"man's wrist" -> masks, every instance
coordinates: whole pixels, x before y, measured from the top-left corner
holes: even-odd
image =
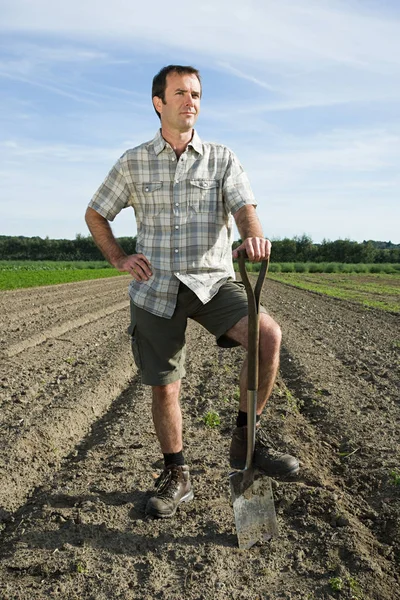
[[[109,258],[109,261],[111,265],[115,268],[120,268],[127,257],[128,256],[124,253],[115,257],[115,256]]]

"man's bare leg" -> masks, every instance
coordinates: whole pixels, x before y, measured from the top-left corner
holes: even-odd
[[[257,399],[257,415],[261,414],[271,394],[276,378],[279,366],[279,361],[281,338],[281,331],[279,325],[268,315],[261,313],[260,318],[259,359],[259,383]],[[225,334],[239,343],[247,350],[248,342],[248,317],[244,317]],[[240,380],[240,403],[239,407],[241,411],[247,412],[247,358],[246,358],[241,369]]]
[[[259,384],[257,398],[257,416],[261,414],[271,394],[279,367],[279,359],[281,339],[281,332],[278,324],[268,315],[263,312],[260,316],[259,365]],[[287,476],[298,472],[299,464],[296,458],[286,453],[278,452],[271,447],[262,430],[257,429],[254,462],[258,467],[271,476]],[[230,450],[230,465],[234,468],[244,469],[247,451],[247,430],[245,417],[243,413],[247,413],[247,360],[245,360],[240,375],[240,402],[237,426],[233,433]],[[226,333],[247,349],[248,343],[248,318],[245,317]]]
[[[152,408],[153,420],[157,436],[164,456],[174,454],[181,453],[183,447],[182,436],[182,415],[179,400],[180,380],[163,386],[153,386],[153,397]],[[145,513],[160,518],[173,517],[180,503],[190,501],[194,496],[191,484],[188,466],[172,463],[166,465],[165,469],[157,481],[154,495],[148,499]],[[179,458],[184,459],[181,454]]]
[[[157,436],[163,453],[176,453],[182,451],[183,446],[182,435],[182,417],[179,397],[181,381],[179,380],[173,383],[161,386],[153,386],[152,391],[153,395],[152,406],[152,412],[153,420]]]

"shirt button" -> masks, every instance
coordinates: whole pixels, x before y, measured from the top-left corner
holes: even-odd
[[[178,276],[181,274],[178,272],[175,274]]]
[[[175,203],[175,207],[176,205],[178,208],[179,204],[180,203]]]
[[[206,182],[205,181],[203,185],[205,186],[203,187],[208,187],[208,183]]]
[[[175,161],[175,157],[173,157],[171,159],[173,163]]]
[[[178,249],[175,249],[175,253],[178,253]]]
[[[148,192],[149,190],[148,186],[147,188],[146,186],[145,191]]]
[[[179,180],[175,180],[175,183],[178,184],[179,182]]]
[[[176,224],[175,229],[178,230],[179,228],[178,224],[177,226]]]

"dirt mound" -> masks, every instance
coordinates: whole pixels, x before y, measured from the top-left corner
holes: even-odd
[[[276,446],[294,453],[301,461],[301,473],[295,481],[273,481],[280,537],[246,552],[238,550],[228,484],[228,446],[237,408],[238,377],[243,351],[217,349],[212,337],[193,322],[188,329],[187,375],[182,392],[187,461],[191,466],[196,499],[182,507],[173,520],[153,520],[144,516],[145,501],[162,464],[151,421],[149,388],[140,385],[132,359],[126,329],[129,317],[126,277],[109,279],[1,293],[1,401],[0,522],[2,542],[0,570],[0,598],[5,600],[84,599],[218,599],[273,600],[342,598],[385,600],[399,599],[400,530],[399,425],[399,364],[400,329],[398,317],[267,281],[262,301],[282,326],[284,336],[280,376],[263,423]],[[202,418],[210,409],[220,413],[221,426],[207,429]]]

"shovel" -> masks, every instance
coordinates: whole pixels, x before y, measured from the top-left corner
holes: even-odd
[[[248,376],[247,409],[248,428],[246,461],[244,470],[232,473],[230,477],[231,496],[233,505],[239,549],[248,549],[258,542],[268,541],[274,536],[278,536],[278,530],[271,483],[271,479],[256,469],[253,464],[253,458],[255,443],[259,353],[259,311],[261,291],[269,265],[269,260],[263,261],[261,267],[254,291],[248,277],[245,266],[246,252],[240,252],[238,258],[241,277],[247,293],[249,309],[248,316]]]

